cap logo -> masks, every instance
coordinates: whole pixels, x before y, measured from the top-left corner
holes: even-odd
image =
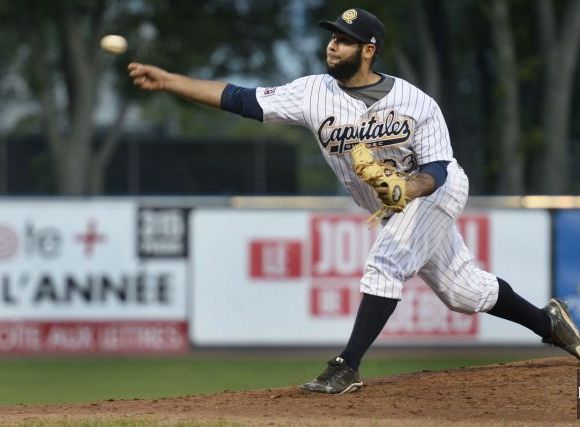
[[[357,17],[357,11],[354,9],[349,9],[342,14],[342,19],[349,24],[352,24],[353,22]]]
[[[373,36],[370,40],[371,43],[376,44],[376,38]]]

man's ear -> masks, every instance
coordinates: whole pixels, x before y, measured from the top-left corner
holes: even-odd
[[[368,59],[372,58],[376,50],[376,46],[372,44],[365,44],[363,48],[363,56]]]

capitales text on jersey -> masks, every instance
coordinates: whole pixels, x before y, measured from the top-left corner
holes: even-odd
[[[375,114],[367,121],[363,121],[358,125],[352,125],[352,124],[333,126],[336,120],[335,116],[329,116],[322,122],[318,130],[318,136],[319,140],[325,149],[329,150],[330,154],[340,154],[349,150],[357,143],[361,142],[370,143],[368,147],[378,147],[403,143],[409,139],[412,133],[414,125],[414,121],[407,117],[397,117],[394,111],[390,111],[383,122],[379,122],[378,118]]]

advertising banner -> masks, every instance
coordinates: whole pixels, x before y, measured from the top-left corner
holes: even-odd
[[[580,324],[580,210],[570,210],[555,212],[554,220],[554,296],[566,300],[569,306],[572,315],[576,324]]]
[[[0,321],[0,353],[76,353],[80,354],[89,353],[168,353],[183,352],[188,348],[187,339],[187,324],[183,321],[151,321],[147,320],[99,321],[79,320],[81,321],[13,321]]]
[[[304,211],[262,211],[203,210],[192,211],[192,265],[194,287],[190,336],[195,345],[342,345],[348,339],[360,298],[359,283],[366,257],[378,233],[378,228],[369,228],[364,214],[348,213],[323,213]],[[548,213],[541,211],[504,211],[468,212],[459,219],[458,226],[479,265],[510,282],[515,289],[535,304],[545,304],[549,295],[549,254],[550,238]],[[484,314],[470,316],[450,311],[419,278],[414,277],[404,285],[403,299],[377,341],[384,345],[403,343],[502,343],[517,344],[540,342],[535,335],[522,327]]]
[[[186,302],[187,213],[173,210],[164,211],[139,209],[133,201],[92,199],[75,201],[33,201],[3,202],[0,211],[0,352],[73,351],[103,352],[118,351],[181,351],[187,349]]]

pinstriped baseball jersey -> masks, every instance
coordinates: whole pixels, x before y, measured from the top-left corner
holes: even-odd
[[[385,97],[369,107],[362,101],[355,99],[343,91],[333,77],[326,74],[303,77],[283,86],[272,88],[257,88],[256,95],[263,112],[263,122],[278,122],[303,125],[312,131],[327,162],[358,205],[373,213],[382,205],[373,189],[358,178],[351,166],[350,151],[360,141],[372,148],[376,159],[393,164],[400,170],[410,173],[416,172],[419,166],[434,161],[452,161],[453,154],[445,121],[436,102],[419,89],[404,80],[396,78],[392,89]]]
[[[398,169],[411,174],[417,173],[419,166],[436,161],[448,161],[446,182],[429,196],[416,198],[402,211],[383,221],[383,227],[368,255],[361,283],[361,292],[401,300],[403,283],[415,274],[420,275],[445,304],[453,310],[470,313],[490,310],[496,304],[498,293],[498,282],[494,275],[479,269],[455,226],[455,221],[463,210],[468,196],[468,178],[453,157],[447,126],[436,102],[417,88],[404,80],[396,78],[390,93],[370,106],[344,92],[330,75],[315,75],[301,78],[283,86],[272,88],[257,88],[256,97],[263,111],[263,122],[280,122],[305,126],[312,131],[327,162],[357,204],[372,213],[382,205],[372,187],[361,181],[353,170],[350,152],[357,143],[364,143],[373,150],[375,159],[390,163]]]

